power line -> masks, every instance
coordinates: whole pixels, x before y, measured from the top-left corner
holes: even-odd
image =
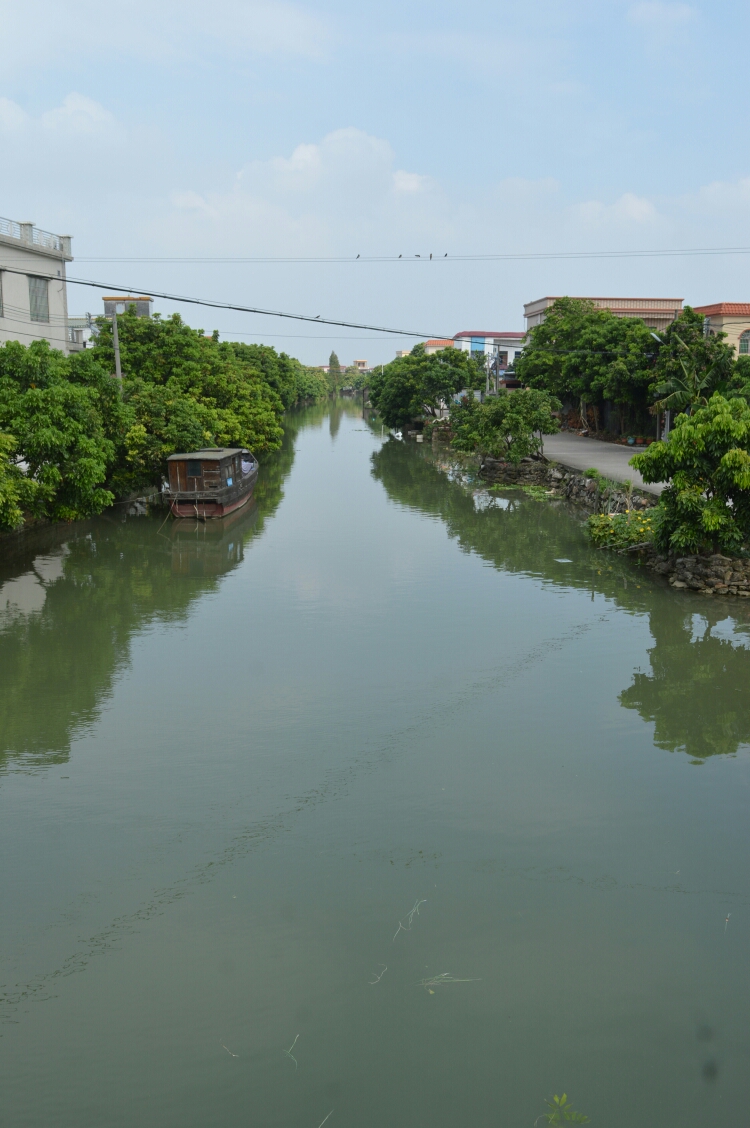
[[[262,264],[347,263],[396,263],[431,264],[464,262],[526,261],[612,259],[670,257],[737,255],[750,255],[750,247],[680,248],[647,250],[571,251],[545,252],[503,252],[486,254],[414,253],[394,255],[301,256],[97,256],[76,257],[78,262],[129,263]]]
[[[166,300],[218,309],[224,309],[286,319],[302,321],[314,324],[327,325],[365,330],[403,337],[425,338],[440,337],[441,334],[399,330],[367,324],[354,323],[315,316],[294,314],[255,307],[246,307],[240,305],[165,293],[144,287],[124,286],[68,277],[61,279],[51,276],[36,275],[36,277],[44,277],[51,281],[60,281],[109,291],[113,293],[126,291],[130,294],[138,294]],[[16,270],[3,266],[2,272],[27,276],[27,271]]]

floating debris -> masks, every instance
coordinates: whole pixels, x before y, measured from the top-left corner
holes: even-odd
[[[417,899],[412,909],[407,915],[408,925],[405,927],[399,919],[399,925],[393,938],[394,942],[396,938],[401,930],[410,931],[414,915],[419,915],[419,909],[420,905],[426,903],[426,899]]]
[[[292,1044],[288,1050],[283,1050],[283,1053],[291,1059],[295,1064],[295,1068],[299,1068],[298,1067],[297,1059],[293,1055],[291,1051],[293,1050],[299,1037],[299,1033],[295,1038]]]
[[[333,1113],[334,1109],[332,1109],[323,1120],[318,1127],[319,1128],[323,1128],[323,1126]]]
[[[234,1054],[231,1050],[228,1049],[224,1043],[220,1041],[220,1045],[225,1049],[228,1054],[234,1058],[237,1058],[239,1055]]]
[[[434,994],[434,988],[443,985],[454,983],[465,983],[481,981],[479,978],[460,978],[454,977],[449,973],[442,973],[435,976],[422,979],[416,985],[424,987],[429,993]]]
[[[370,985],[374,985],[380,981],[387,970],[387,965],[378,965],[384,969],[379,975],[376,973],[372,973],[377,977],[373,980],[369,981]]]

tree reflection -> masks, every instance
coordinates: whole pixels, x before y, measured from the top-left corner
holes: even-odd
[[[373,475],[382,482],[390,497],[402,504],[439,517],[464,550],[475,552],[501,570],[530,574],[542,580],[603,595],[630,612],[648,613],[655,646],[650,651],[651,673],[635,673],[632,685],[619,696],[620,703],[655,725],[655,745],[670,751],[685,751],[697,763],[713,755],[735,754],[740,744],[750,743],[750,711],[747,706],[750,677],[750,652],[737,637],[720,637],[720,622],[748,631],[746,606],[697,598],[691,593],[672,592],[664,582],[625,559],[593,550],[583,529],[581,512],[561,503],[539,504],[519,492],[506,492],[507,509],[483,508],[481,492],[476,498],[466,486],[450,480],[450,455],[391,440],[373,455]],[[700,620],[701,628],[694,633],[693,620]],[[573,563],[561,564],[568,557]]]
[[[382,483],[390,497],[399,503],[439,517],[464,550],[475,552],[501,570],[532,575],[547,581],[616,598],[623,606],[644,611],[649,608],[648,590],[655,584],[652,575],[617,557],[606,556],[592,547],[584,531],[581,511],[562,502],[539,503],[519,491],[501,491],[496,495],[487,492],[485,483],[477,482],[476,494],[452,478],[451,454],[391,439],[372,455],[373,476]]]
[[[253,502],[228,519],[209,523],[163,521],[163,515],[122,520],[112,515],[64,529],[51,529],[12,541],[15,558],[0,570],[0,769],[13,765],[27,769],[67,761],[71,739],[96,721],[117,673],[128,665],[132,635],[153,622],[184,622],[194,602],[217,588],[222,576],[238,565],[249,542],[259,535],[283,496],[283,483],[292,466],[296,434],[306,421],[305,412],[295,413],[289,421],[282,448],[262,466]]]
[[[747,695],[750,684],[750,650],[740,643],[713,633],[721,621],[730,624],[734,622],[720,606],[700,607],[700,615],[686,614],[684,602],[681,607],[662,605],[651,611],[650,624],[655,646],[649,651],[651,673],[637,672],[630,687],[620,694],[620,703],[626,708],[635,709],[643,719],[654,723],[654,743],[662,749],[685,752],[698,762],[714,755],[734,755],[740,744],[750,743],[750,711],[747,706]],[[696,633],[693,622],[699,619],[700,625]]]

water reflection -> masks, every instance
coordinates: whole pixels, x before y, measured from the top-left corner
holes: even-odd
[[[128,664],[132,636],[152,622],[184,621],[196,600],[216,589],[221,577],[239,564],[249,542],[260,534],[281,500],[283,483],[293,463],[296,432],[306,421],[306,413],[298,413],[287,428],[282,449],[262,468],[253,502],[226,520],[202,524],[185,521],[163,521],[163,516],[120,519],[112,515],[66,528],[48,529],[13,542],[14,559],[5,561],[0,574],[0,771],[12,766],[26,770],[67,761],[72,738],[97,719],[118,672]]]
[[[620,703],[655,725],[654,742],[661,749],[686,752],[697,764],[714,755],[732,755],[750,741],[750,714],[746,707],[747,687],[750,683],[750,651],[741,632],[748,630],[748,612],[744,606],[717,600],[714,604],[689,594],[672,592],[666,584],[627,560],[594,550],[583,532],[581,512],[560,502],[540,504],[520,492],[507,491],[496,504],[485,490],[475,493],[455,479],[448,454],[391,440],[372,456],[373,473],[394,500],[440,518],[465,551],[475,552],[500,569],[528,574],[568,587],[585,589],[613,600],[619,607],[648,615],[654,646],[649,652],[651,672],[635,672],[632,685],[619,694]]]
[[[644,720],[655,723],[654,742],[660,748],[688,753],[696,763],[715,755],[734,755],[741,745],[750,743],[750,715],[746,702],[747,688],[750,683],[750,653],[741,638],[734,640],[721,628],[733,624],[733,619],[721,605],[702,608],[700,615],[685,610],[682,615],[668,598],[650,612],[650,626],[655,645],[649,652],[651,673],[636,672],[630,686],[618,698],[625,708],[636,710]]]

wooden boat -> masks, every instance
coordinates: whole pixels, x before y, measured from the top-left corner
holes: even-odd
[[[201,520],[224,517],[245,505],[251,497],[258,475],[258,463],[252,454],[245,448],[224,448],[214,447],[187,453],[173,454],[167,459],[169,482],[163,493],[175,517],[197,518]]]

